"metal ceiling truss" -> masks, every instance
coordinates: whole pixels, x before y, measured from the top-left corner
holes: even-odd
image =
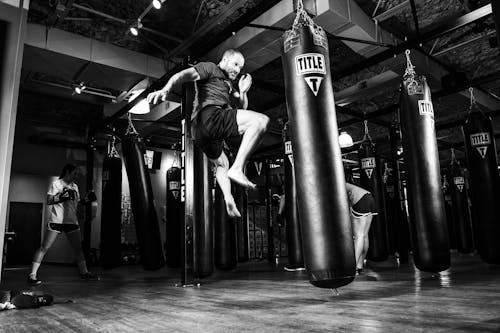
[[[405,50],[419,47],[422,43],[430,41],[452,32],[465,26],[475,22],[488,16],[492,13],[492,7],[490,3],[456,19],[451,20],[428,32],[420,35],[420,38],[415,38],[403,42],[389,49],[379,53],[358,63],[333,73],[331,75],[337,79],[345,77],[377,64],[381,62],[404,52]]]

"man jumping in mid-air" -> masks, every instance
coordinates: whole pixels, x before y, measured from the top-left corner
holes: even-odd
[[[194,111],[191,118],[192,122],[192,132],[195,144],[200,147],[210,160],[215,164],[217,181],[223,193],[229,217],[241,217],[231,193],[231,181],[247,188],[253,189],[257,186],[249,181],[243,171],[246,160],[265,134],[269,124],[269,119],[266,115],[246,109],[248,105],[247,93],[251,86],[252,79],[249,74],[242,75],[238,82],[238,92],[234,90],[232,82],[237,78],[245,61],[243,55],[237,50],[230,49],[225,51],[219,63],[203,62],[197,64],[190,68],[181,71],[173,75],[162,89],[151,93],[147,97],[148,102],[157,103],[160,98],[163,102],[174,85],[196,80],[196,94]],[[223,150],[224,138],[243,135],[241,143],[233,165],[229,168],[229,161]],[[239,102],[239,108],[233,108],[230,104],[230,95],[237,98]]]

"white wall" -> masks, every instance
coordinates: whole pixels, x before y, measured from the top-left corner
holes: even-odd
[[[51,183],[59,174],[63,166],[67,163],[73,163],[78,166],[82,174],[76,182],[83,197],[86,191],[85,170],[86,151],[79,149],[73,149],[30,144],[28,137],[33,134],[33,129],[25,126],[17,126],[13,152],[11,178],[12,185],[9,190],[8,206],[11,201],[28,202],[44,202],[44,220],[39,223],[42,230],[42,236],[45,230],[48,216],[48,210],[45,202],[48,188]],[[46,256],[44,261],[58,263],[70,263],[74,262],[73,252],[65,237],[60,235]],[[99,201],[101,197],[101,173],[102,157],[96,154],[95,158],[94,185]],[[92,222],[91,248],[99,245],[100,225],[100,208],[96,217]]]
[[[31,144],[27,138],[33,134],[32,129],[22,126],[17,128],[13,154],[11,180],[12,184],[9,194],[9,201],[32,202],[44,202],[44,219],[40,226],[43,232],[45,230],[47,221],[46,194],[52,178],[58,176],[61,169],[66,163],[75,163],[83,173],[77,181],[82,197],[85,193],[86,180],[85,167],[86,151],[79,149],[72,149]],[[165,241],[166,183],[166,174],[173,162],[174,151],[154,148],[154,150],[162,152],[161,169],[150,172],[150,176],[157,212],[162,240]],[[97,215],[92,221],[91,248],[98,248],[100,243],[101,210],[102,196],[102,165],[103,155],[96,152],[94,156],[94,182],[93,187],[98,199]],[[47,255],[45,261],[59,263],[73,263],[73,253],[69,244],[64,236],[60,236]],[[129,195],[129,185],[124,162],[122,162],[122,191],[123,195]],[[80,224],[83,231],[83,220]]]

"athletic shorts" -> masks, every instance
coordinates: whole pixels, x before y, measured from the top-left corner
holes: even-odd
[[[209,106],[202,108],[192,122],[192,134],[195,144],[211,159],[216,159],[221,156],[224,144],[224,139],[231,137],[239,136],[237,121],[236,119],[237,109],[234,109],[227,105],[222,106]]]
[[[62,232],[66,233],[70,233],[76,231],[80,229],[79,225],[75,224],[67,223],[49,223],[48,226],[48,230],[54,231],[58,233],[62,233]]]
[[[351,211],[354,217],[360,217],[372,215],[378,215],[377,210],[375,206],[375,202],[373,197],[371,193],[366,193],[358,202],[351,207]]]

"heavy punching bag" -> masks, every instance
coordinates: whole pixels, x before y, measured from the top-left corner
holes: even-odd
[[[373,216],[369,233],[369,246],[367,256],[369,260],[381,262],[388,258],[388,243],[386,218],[385,209],[385,199],[383,191],[383,186],[380,162],[377,157],[375,145],[368,139],[366,139],[360,146],[358,153],[361,167],[360,178],[360,183],[362,187],[371,192],[375,202],[376,209],[378,214]]]
[[[386,212],[387,231],[388,241],[389,254],[394,255],[397,251],[397,226],[396,203],[396,199],[393,172],[394,174],[394,169],[393,165],[389,166],[386,162],[384,170],[384,174],[382,177],[384,192]]]
[[[297,208],[297,200],[296,183],[294,171],[292,142],[289,131],[288,124],[285,124],[283,131],[284,151],[284,165],[285,201],[284,214],[286,226],[285,228],[288,252],[288,266],[292,269],[300,268],[304,267],[304,262],[302,250],[302,243],[299,220]]]
[[[151,183],[148,171],[147,172],[141,145],[141,140],[136,133],[127,133],[122,140],[122,147],[129,184],[132,210],[136,231],[140,254],[142,267],[147,270],[154,270],[163,267],[165,263],[162,246],[160,232]]]
[[[447,221],[449,240],[450,250],[457,250],[457,242],[455,228],[453,218],[452,196],[451,193],[452,189],[451,185],[453,182],[452,178],[446,170],[442,177],[442,185]]]
[[[236,225],[237,236],[238,262],[245,262],[249,260],[249,245],[248,222],[248,200],[246,190],[240,186],[236,186],[235,193],[234,195],[237,207],[241,214],[241,218],[237,220]]]
[[[167,266],[174,268],[179,267],[181,263],[182,231],[182,220],[184,216],[183,206],[180,193],[181,188],[181,172],[179,160],[179,153],[174,150],[174,161],[172,167],[167,170],[166,179],[167,190],[166,197],[166,236],[165,253]]]
[[[474,213],[473,218],[473,224],[477,239],[476,247],[480,256],[486,263],[493,264],[500,264],[500,182],[498,174],[497,155],[491,119],[482,113],[476,103],[471,103],[471,107],[463,129],[470,176],[471,200]]]
[[[193,207],[194,213],[194,254],[193,273],[196,278],[204,278],[210,276],[213,272],[214,268],[213,247],[214,249],[213,218],[213,206],[212,195],[213,173],[211,169],[211,163],[206,156],[198,146],[194,145],[193,161],[194,177],[194,203]]]
[[[113,145],[109,153],[104,157],[102,169],[102,196],[101,227],[100,254],[100,263],[103,268],[113,268],[119,266],[121,261],[121,225],[122,209],[121,205],[122,193],[121,189],[122,179],[122,162]]]
[[[389,130],[391,150],[391,157],[393,162],[394,170],[392,175],[394,180],[394,195],[395,197],[393,210],[394,212],[396,224],[396,248],[399,255],[400,263],[405,264],[409,262],[410,239],[409,228],[406,211],[402,203],[403,203],[405,198],[403,182],[400,167],[400,158],[399,154],[401,150],[401,133],[399,129],[398,120],[396,119],[391,125]]]
[[[236,268],[237,264],[236,226],[236,221],[228,216],[223,194],[218,184],[217,184],[215,189],[214,212],[214,259],[215,267],[222,270],[230,270]]]
[[[303,8],[302,1],[298,0],[297,16],[291,30],[285,32],[282,58],[288,115],[292,136],[298,207],[305,265],[311,283],[317,287],[336,288],[350,283],[355,277],[355,262],[353,237],[339,141],[331,77],[328,43],[325,33],[321,27],[315,25]]]
[[[464,170],[460,166],[457,160],[452,160],[452,163],[450,167],[450,172],[452,180],[451,188],[452,212],[453,225],[456,232],[455,231],[458,252],[467,254],[473,252],[474,248],[473,243],[473,237],[469,209],[467,191],[465,181]]]
[[[450,267],[450,260],[449,243],[444,200],[441,187],[439,158],[434,121],[434,114],[430,91],[425,77],[416,74],[409,58],[409,51],[407,51],[408,65],[403,81],[400,98],[400,115],[407,179],[407,186],[410,226],[413,249],[413,257],[416,267],[422,271],[437,272],[445,270]]]

